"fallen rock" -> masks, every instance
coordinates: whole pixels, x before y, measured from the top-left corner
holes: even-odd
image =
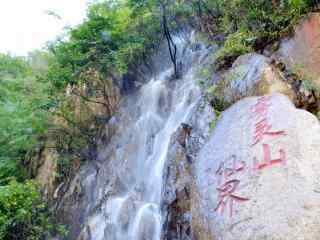
[[[244,55],[240,56],[234,63],[231,69],[224,74],[219,84],[224,86],[222,87],[223,96],[227,102],[233,103],[245,97],[252,96],[259,96],[273,93],[278,92],[287,95],[293,101],[295,97],[294,92],[289,84],[285,82],[285,79],[281,75],[279,71],[270,64],[270,60],[262,55],[254,53]]]
[[[195,213],[202,217],[202,231],[210,231],[215,240],[252,240],[256,239],[281,240],[311,240],[320,239],[320,125],[315,116],[303,110],[297,110],[287,97],[280,94],[275,94],[267,96],[246,98],[240,101],[224,112],[209,140],[201,151],[195,162],[196,172],[196,187],[199,194],[199,203]]]

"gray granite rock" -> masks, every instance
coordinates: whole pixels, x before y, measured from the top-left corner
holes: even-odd
[[[196,179],[200,202],[195,212],[202,218],[204,231],[208,231],[213,235],[215,240],[259,240],[263,239],[274,240],[312,240],[320,238],[320,132],[319,121],[311,114],[303,110],[297,110],[287,97],[280,94],[275,94],[265,97],[255,97],[247,98],[235,104],[224,113],[208,142],[201,151],[196,161]]]
[[[262,55],[254,53],[250,53],[245,55],[240,56],[234,63],[231,69],[226,72],[221,79],[223,87],[223,94],[226,101],[233,103],[245,97],[252,96],[258,96],[262,95],[269,94],[276,92],[282,93],[288,96],[292,99],[294,98],[294,93],[290,85],[285,82],[278,70],[273,67],[270,63],[270,59]]]

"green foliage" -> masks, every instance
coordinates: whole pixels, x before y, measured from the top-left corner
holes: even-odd
[[[34,75],[31,75],[33,70],[26,60],[23,61],[19,58],[8,56],[0,58],[0,65],[4,66],[9,63],[9,70],[3,69],[0,72],[0,127],[0,182],[6,178],[14,176],[21,180],[26,174],[18,169],[22,162],[27,152],[31,150],[38,142],[38,137],[46,131],[47,125],[47,113],[44,108],[50,101],[48,94],[48,84],[42,81]]]
[[[63,230],[61,225],[58,230],[57,226],[51,224],[47,209],[42,200],[37,186],[31,181],[27,181],[24,183],[19,183],[15,181],[10,181],[9,185],[0,186],[0,239],[7,240],[18,240],[22,239],[29,240],[40,240],[50,236],[51,232]]]
[[[237,56],[248,53],[253,51],[252,44],[255,38],[253,34],[247,30],[240,30],[236,32],[229,34],[224,43],[224,45],[221,49],[220,48],[216,54],[216,60],[217,68],[220,68],[225,66],[229,66],[231,64],[228,62],[233,62]]]
[[[105,97],[105,93],[112,89],[109,83],[116,80],[118,76],[127,72],[129,67],[138,65],[144,61],[148,55],[158,47],[162,35],[161,24],[161,15],[159,9],[158,1],[132,0],[123,1],[98,1],[90,5],[87,13],[87,17],[83,23],[67,31],[66,36],[49,45],[49,50],[52,55],[48,60],[48,69],[46,78],[54,88],[50,94],[54,95],[56,105],[52,111],[55,116],[63,122],[66,127],[57,126],[55,130],[56,147],[60,156],[58,163],[58,182],[70,176],[75,159],[82,159],[79,153],[84,147],[94,145],[94,135],[99,127],[92,128],[94,120],[88,112],[83,113],[87,108],[85,101],[90,102],[90,97]],[[63,93],[67,86],[73,92],[67,96]]]
[[[1,78],[8,75],[15,78],[28,75],[32,72],[26,60],[22,57],[12,57],[8,54],[0,54],[0,78]]]
[[[218,56],[223,55],[241,55],[249,52],[252,51],[252,47],[250,45],[252,41],[254,38],[252,34],[249,32],[240,30],[236,32],[229,35],[226,40],[224,44],[224,48],[222,49],[218,52]]]
[[[49,64],[48,79],[52,81],[57,88],[63,88],[69,83],[74,84],[78,82],[78,77],[80,73],[90,67],[94,67],[106,75],[111,75],[125,73],[129,65],[134,63],[139,64],[147,54],[155,48],[160,38],[160,23],[157,13],[154,9],[156,5],[151,1],[135,1],[105,1],[93,4],[89,7],[87,19],[80,25],[68,32],[69,37],[68,40],[61,40],[52,44],[49,48],[54,55],[54,59]]]
[[[209,123],[209,127],[211,131],[213,131],[218,121],[221,117],[222,112],[230,106],[230,104],[223,99],[223,96],[221,96],[222,90],[220,85],[214,84],[216,85],[212,85],[207,89],[206,93],[215,114],[215,118]]]
[[[214,108],[213,108],[215,116],[215,118],[210,122],[209,123],[209,128],[211,132],[214,130],[217,124],[217,123],[221,117],[222,112]]]
[[[64,228],[51,224],[48,208],[43,204],[38,187],[31,181],[25,180],[29,177],[28,164],[28,155],[37,146],[42,144],[42,140],[49,127],[50,109],[53,105],[51,86],[45,77],[47,61],[49,57],[47,53],[38,51],[30,54],[29,58],[14,57],[9,55],[0,55],[0,164],[0,239],[7,240],[17,239],[36,240],[44,239],[52,233],[58,232]]]
[[[303,13],[307,10],[308,5],[306,0],[287,0],[279,1],[259,0],[255,1],[251,0],[218,0],[219,9],[221,13],[221,28],[228,33],[235,32],[242,28],[246,28],[259,37],[264,36],[275,37],[285,31],[290,25],[292,20],[296,20]]]
[[[205,84],[205,80],[210,79],[213,73],[213,72],[210,67],[211,66],[202,66],[197,69],[197,76],[202,79],[198,81],[200,86],[204,86]]]
[[[225,81],[220,81],[216,84],[211,86],[207,89],[207,95],[211,104],[215,111],[220,112],[222,112],[228,108],[231,104],[225,100],[223,94],[225,86]]]
[[[309,0],[284,0],[280,1],[260,0],[208,0],[203,2],[206,7],[208,15],[215,13],[214,21],[210,24],[216,25],[219,32],[223,32],[228,35],[222,49],[219,52],[218,62],[226,58],[227,61],[231,62],[239,55],[255,50],[261,49],[272,42],[289,33],[292,29],[293,24],[312,6]],[[203,21],[209,21],[207,18]]]
[[[206,92],[207,96],[208,99],[212,107],[215,114],[215,118],[209,123],[209,127],[212,132],[216,126],[217,123],[221,117],[222,112],[232,105],[224,99],[223,93],[224,83],[225,82],[221,81],[217,84],[209,86]]]
[[[35,240],[47,238],[54,231],[66,232],[62,225],[56,228],[51,224],[47,208],[42,202],[38,188],[33,182],[25,180],[30,177],[27,170],[28,156],[35,147],[43,145],[42,141],[49,135],[54,136],[56,148],[59,154],[57,182],[71,176],[75,159],[81,160],[80,151],[92,144],[96,132],[90,118],[83,122],[79,121],[79,106],[73,95],[66,96],[65,91],[67,86],[80,90],[85,85],[88,97],[100,96],[119,75],[126,73],[129,68],[141,64],[158,46],[163,37],[162,22],[163,13],[167,17],[169,29],[173,32],[178,29],[178,23],[194,23],[196,16],[207,26],[201,29],[211,35],[222,31],[226,36],[223,46],[213,57],[217,62],[219,67],[228,67],[237,56],[259,49],[288,33],[295,22],[311,5],[312,0],[286,0],[278,1],[256,0],[203,0],[199,1],[187,0],[113,0],[95,1],[89,7],[87,17],[83,23],[69,30],[59,39],[48,46],[48,52],[35,51],[26,58],[0,54],[0,226],[0,239],[18,239]],[[221,81],[216,85],[208,88],[207,93],[218,119],[222,111],[230,105],[224,101],[223,90],[225,82]],[[205,88],[207,79],[211,78],[213,69],[209,66],[201,71],[202,80],[200,84]],[[49,122],[53,117],[60,122],[60,127]],[[306,89],[315,89],[306,81],[302,83]],[[77,98],[81,108],[83,102],[89,100]],[[92,68],[96,73],[98,80],[92,77]],[[216,120],[209,124],[214,129]]]

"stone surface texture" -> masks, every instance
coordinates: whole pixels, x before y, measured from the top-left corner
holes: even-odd
[[[246,98],[240,101],[224,112],[222,117],[209,140],[201,151],[195,162],[196,166],[196,184],[200,197],[198,212],[204,222],[203,226],[211,232],[215,240],[259,240],[263,239],[274,240],[311,240],[318,239],[320,235],[320,136],[320,130],[319,121],[311,114],[303,110],[297,110],[287,97],[280,94],[275,94],[267,96]]]
[[[312,80],[320,86],[320,19],[320,13],[312,13],[306,17],[296,26],[293,37],[283,40],[278,51],[274,55],[273,57],[278,58],[286,64],[292,69],[301,73],[307,78]]]
[[[222,79],[224,87],[223,93],[226,101],[233,103],[245,97],[252,96],[259,96],[273,93],[278,92],[287,95],[290,99],[294,100],[294,92],[289,84],[285,82],[285,80],[277,69],[270,64],[270,59],[262,55],[254,53],[250,53],[245,55],[240,56],[234,63],[231,69],[226,72],[223,76]]]

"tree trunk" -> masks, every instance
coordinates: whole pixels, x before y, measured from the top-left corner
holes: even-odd
[[[179,75],[177,65],[177,47],[172,38],[167,22],[166,10],[165,6],[161,1],[160,3],[162,8],[163,14],[162,19],[163,17],[163,21],[162,23],[163,27],[164,35],[166,38],[169,50],[171,60],[173,64],[174,68],[174,70],[175,78],[179,78]]]

